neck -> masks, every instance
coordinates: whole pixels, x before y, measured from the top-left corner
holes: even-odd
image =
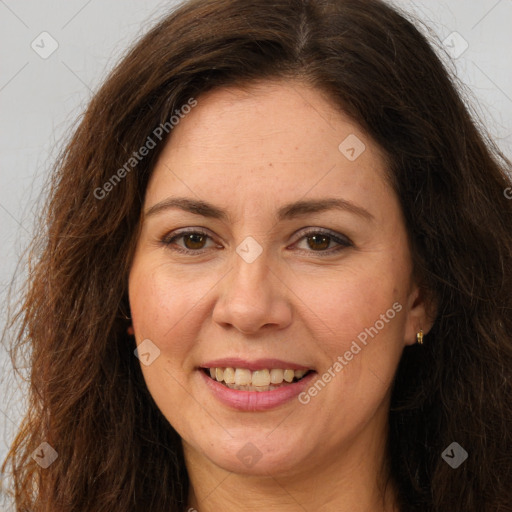
[[[340,447],[339,451],[328,460],[314,461],[289,473],[274,472],[243,474],[232,472],[218,466],[185,442],[183,443],[185,457],[190,483],[188,512],[238,512],[242,510],[278,510],[282,512],[296,512],[300,510],[335,510],[339,512],[355,512],[371,510],[375,512],[398,512],[395,489],[391,479],[388,486],[385,485],[388,474],[385,443],[379,435],[368,441],[368,436],[361,435]]]

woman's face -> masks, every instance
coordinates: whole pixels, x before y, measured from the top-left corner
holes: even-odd
[[[351,453],[368,453],[385,439],[391,385],[404,345],[414,343],[417,329],[428,330],[421,296],[412,278],[411,258],[398,199],[385,179],[385,162],[378,148],[359,127],[336,109],[320,92],[295,82],[277,82],[251,88],[249,92],[236,89],[219,89],[200,96],[197,105],[180,120],[155,167],[145,197],[143,225],[129,279],[129,296],[135,335],[145,381],[159,409],[182,438],[187,455],[208,465],[240,473],[284,475],[337,463]],[[234,390],[205,376],[204,367],[234,368],[219,373],[228,380],[263,385],[296,375],[283,370],[315,370],[296,384],[283,383],[272,391]],[[179,197],[182,207],[170,205]]]

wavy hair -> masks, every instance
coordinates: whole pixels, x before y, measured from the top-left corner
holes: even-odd
[[[30,252],[27,287],[10,320],[12,361],[17,371],[19,353],[25,351],[30,370],[28,409],[2,468],[10,467],[16,511],[49,512],[179,512],[185,508],[189,485],[180,438],[159,410],[148,391],[134,350],[136,341],[126,333],[129,314],[127,280],[140,224],[141,208],[151,170],[172,130],[114,186],[112,179],[154,131],[192,99],[213,88],[245,85],[264,80],[299,80],[323,92],[368,133],[387,155],[391,182],[399,197],[411,243],[414,268],[437,310],[434,325],[423,344],[405,348],[397,372],[392,395],[388,449],[391,473],[397,487],[401,510],[409,512],[502,512],[512,510],[512,201],[506,199],[511,163],[502,155],[464,101],[456,82],[426,36],[403,14],[379,0],[194,0],[179,5],[134,44],[99,88],[55,164],[48,183],[49,195]],[[455,471],[441,458],[442,451],[454,441],[466,449],[470,457]],[[58,452],[58,458],[45,470],[30,457],[44,440]]]

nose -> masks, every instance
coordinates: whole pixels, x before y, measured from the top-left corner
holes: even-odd
[[[283,329],[290,325],[292,318],[292,308],[289,300],[290,292],[275,266],[271,267],[263,252],[256,260],[250,263],[235,254],[233,267],[226,278],[219,283],[219,296],[215,305],[212,317],[215,322],[225,328],[232,326],[244,334],[255,334],[264,328]]]

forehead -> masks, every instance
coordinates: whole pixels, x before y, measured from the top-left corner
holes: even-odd
[[[153,203],[172,193],[210,198],[215,197],[225,204],[250,201],[257,197],[262,207],[268,197],[281,197],[284,203],[306,196],[310,199],[335,195],[346,195],[361,199],[365,196],[381,196],[389,192],[385,178],[385,161],[383,153],[355,122],[346,115],[320,91],[296,82],[269,82],[242,89],[230,87],[213,90],[197,97],[197,106],[184,116],[174,128],[154,170],[147,192],[147,200]]]
[[[220,157],[227,152],[222,161],[228,161],[227,155],[236,154],[237,149],[242,152],[256,154],[264,152],[275,157],[283,154],[282,160],[289,161],[300,156],[300,161],[316,160],[321,154],[330,153],[338,154],[338,144],[344,139],[343,135],[358,134],[360,138],[367,139],[360,127],[345,114],[321,91],[297,82],[264,82],[242,88],[219,88],[199,96],[197,106],[173,129],[170,145],[175,153],[188,149],[193,149],[197,156],[208,154]],[[323,144],[318,144],[319,140],[323,140]],[[264,142],[264,146],[257,145]]]

